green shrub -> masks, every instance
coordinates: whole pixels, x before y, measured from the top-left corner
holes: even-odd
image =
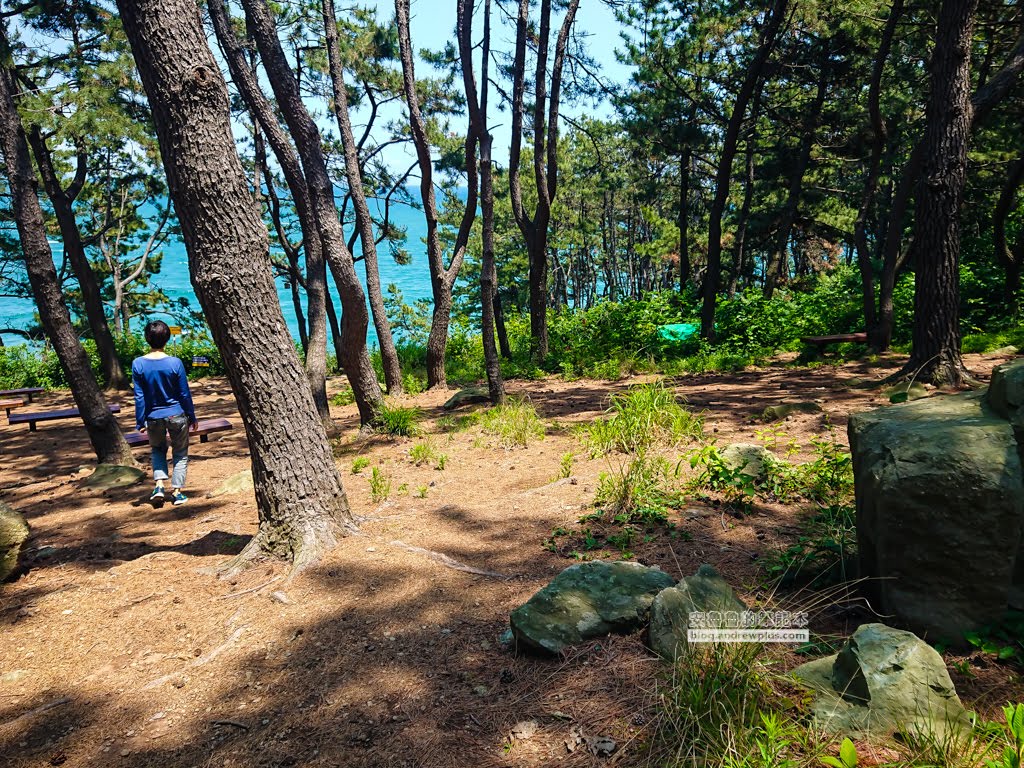
[[[355,402],[354,392],[350,386],[347,386],[332,396],[329,401],[331,405],[340,406],[344,406],[352,404]]]
[[[525,448],[533,438],[544,438],[545,428],[532,404],[526,400],[510,398],[504,405],[494,407],[482,412],[479,417],[479,423],[485,432],[498,437],[501,445],[506,449]]]
[[[391,490],[391,478],[377,467],[373,467],[369,481],[371,498],[372,502],[380,502],[385,501],[389,498]]]
[[[674,446],[685,440],[700,439],[703,435],[703,417],[686,409],[672,391],[660,381],[634,386],[625,393],[612,395],[606,416],[581,429],[580,436],[593,457],[600,456],[615,451],[634,454],[645,450],[656,444]]]
[[[613,471],[600,473],[594,504],[603,510],[604,516],[612,522],[622,524],[637,522],[666,522],[668,510],[681,504],[681,497],[676,487],[679,469],[663,457],[639,455],[623,462]]]
[[[377,432],[394,436],[416,436],[420,430],[421,410],[415,407],[404,407],[385,400],[375,411],[373,423]]]

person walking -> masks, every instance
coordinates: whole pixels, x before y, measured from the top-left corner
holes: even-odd
[[[157,320],[147,323],[144,334],[150,349],[149,353],[135,359],[132,365],[132,376],[135,398],[135,413],[137,429],[147,434],[152,451],[152,466],[155,488],[149,499],[156,506],[162,505],[165,499],[165,482],[170,480],[172,505],[180,506],[189,500],[182,490],[185,484],[188,460],[189,432],[197,430],[198,424],[184,366],[180,359],[166,354],[164,349],[170,338],[170,328],[165,322]],[[173,467],[169,477],[167,456],[168,438],[171,446]]]

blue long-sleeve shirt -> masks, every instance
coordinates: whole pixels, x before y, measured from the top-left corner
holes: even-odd
[[[135,399],[135,412],[137,428],[141,430],[149,419],[166,418],[184,413],[192,424],[196,422],[194,407],[183,362],[178,358],[171,356],[156,358],[140,357],[133,360],[132,371]]]

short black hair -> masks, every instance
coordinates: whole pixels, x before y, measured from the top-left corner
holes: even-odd
[[[160,320],[155,320],[147,323],[144,334],[146,340],[153,349],[164,349],[170,338],[170,328],[166,323]]]

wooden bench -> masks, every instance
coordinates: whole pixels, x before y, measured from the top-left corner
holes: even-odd
[[[851,333],[826,336],[816,336],[802,337],[801,342],[807,345],[816,347],[820,351],[824,349],[827,345],[835,343],[848,343],[852,342],[863,343],[867,342],[868,336],[866,332]]]
[[[190,434],[199,436],[200,442],[204,443],[208,442],[209,436],[212,432],[227,431],[234,429],[231,422],[223,418],[216,419],[204,420],[198,422],[198,429]],[[148,434],[136,431],[125,433],[125,438],[129,445],[133,447],[148,445]]]
[[[28,423],[31,431],[36,431],[37,422],[59,420],[78,417],[81,415],[78,407],[58,410],[43,412],[18,413],[8,415],[8,423],[12,425],[17,424]],[[119,404],[109,404],[108,407],[111,413],[117,413],[121,410]]]
[[[25,388],[6,390],[0,390],[0,398],[5,398],[13,396],[24,396],[28,398],[28,402],[31,403],[35,394],[41,393],[45,391],[44,388],[38,387],[30,387]]]
[[[6,412],[7,416],[10,416],[11,410],[15,408],[23,406],[27,403],[27,397],[25,396],[16,398],[0,400],[0,408],[3,408]]]

